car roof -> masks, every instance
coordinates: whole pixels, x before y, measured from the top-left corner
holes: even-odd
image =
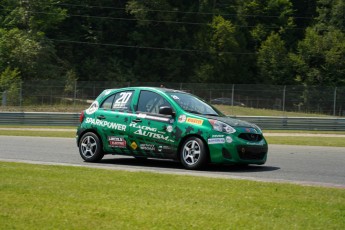
[[[165,93],[169,92],[169,93],[173,92],[184,93],[188,93],[186,92],[181,90],[177,90],[168,88],[156,87],[147,87],[141,86],[139,87],[131,87],[119,88],[105,89],[108,90],[123,90],[121,89],[126,90],[133,90],[137,89],[144,90],[149,90],[165,92]]]

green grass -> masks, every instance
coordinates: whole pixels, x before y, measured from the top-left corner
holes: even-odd
[[[90,103],[79,104],[73,105],[73,103],[64,104],[62,103],[63,104],[46,105],[42,105],[22,106],[23,107],[17,106],[0,106],[0,112],[79,112],[86,109],[90,106]]]
[[[29,128],[37,129],[35,128],[44,129],[69,129],[74,130],[78,127],[74,126],[39,126],[35,125],[37,126],[31,125],[6,125],[2,124],[1,123],[0,128],[27,128],[31,129]]]
[[[292,112],[285,112],[277,110],[264,109],[260,109],[245,107],[237,106],[219,105],[215,105],[215,107],[221,111],[223,113],[227,115],[244,116],[277,116],[298,117],[329,117],[329,115],[318,114],[312,113]]]
[[[48,166],[0,162],[0,229],[345,229],[345,190],[333,188],[314,187],[286,184],[267,183],[250,181],[156,174],[152,173],[117,171],[76,167]]]
[[[267,139],[268,144],[272,144],[293,145],[299,145],[314,146],[318,146],[339,147],[345,147],[345,138],[343,137],[307,137],[295,136],[297,137],[291,136],[276,136],[278,137],[270,136],[266,136],[266,141]]]
[[[277,116],[300,117],[328,117],[331,115],[318,114],[314,113],[296,112],[289,112],[277,110],[265,109],[261,109],[246,107],[237,106],[221,105],[213,105],[226,115],[243,116]],[[65,104],[47,105],[25,106],[21,107],[17,106],[0,106],[0,112],[79,112],[89,107],[90,103],[79,104],[79,103],[75,105],[71,104]]]
[[[344,135],[345,133],[345,131],[333,131],[315,130],[263,130],[264,133],[289,133],[306,134],[333,134]]]
[[[297,137],[289,136],[265,136],[269,144],[299,145],[318,146],[326,146],[341,147],[345,147],[345,142],[343,137],[307,137],[295,136]],[[27,130],[0,130],[0,135],[11,136],[26,136],[49,137],[56,137],[75,138],[76,132],[76,127],[67,127],[27,126],[0,126],[0,128],[43,128],[48,129],[43,131]],[[297,131],[273,130],[265,130],[264,133],[282,133],[293,133],[330,134],[345,134],[345,132],[331,131]],[[60,129],[70,129],[70,131],[56,131]],[[48,130],[53,129],[55,130]]]
[[[76,128],[75,130],[67,131],[40,131],[22,130],[0,130],[0,136],[25,136],[44,137],[57,137],[74,138],[76,135]]]
[[[57,137],[74,138],[76,134],[77,127],[67,126],[33,126],[5,125],[0,125],[0,135],[11,136],[27,136],[48,137]],[[11,128],[16,128],[21,129],[23,130],[11,130]],[[46,129],[44,130],[38,130],[40,131],[33,130],[29,130],[32,129]],[[69,131],[65,130],[69,129]]]

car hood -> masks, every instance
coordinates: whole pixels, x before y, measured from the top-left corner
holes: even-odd
[[[257,126],[251,123],[237,119],[236,119],[229,117],[225,116],[225,117],[205,116],[206,118],[220,121],[225,123],[235,128],[237,127],[246,128],[253,128],[257,130],[258,131],[260,131]]]

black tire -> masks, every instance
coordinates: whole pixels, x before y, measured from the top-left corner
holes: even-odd
[[[81,156],[85,161],[90,162],[95,162],[99,161],[103,158],[104,154],[102,150],[102,146],[100,141],[97,135],[91,132],[88,132],[83,135],[79,142],[79,152]]]
[[[208,157],[208,152],[204,142],[199,138],[197,137],[189,137],[189,138],[185,140],[181,148],[180,153],[180,160],[183,166],[187,169],[195,170],[196,169],[200,169],[204,167],[206,165]]]

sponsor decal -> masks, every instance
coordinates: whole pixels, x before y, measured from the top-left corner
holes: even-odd
[[[140,129],[150,131],[156,132],[157,130],[157,128],[153,128],[148,126],[142,126],[137,123],[133,122],[131,122],[129,126],[131,127]]]
[[[185,122],[186,120],[186,115],[180,115],[178,119],[178,122],[181,123]]]
[[[202,125],[203,124],[203,120],[202,119],[192,118],[190,118],[190,117],[186,119],[186,122],[189,123],[198,125]]]
[[[155,151],[156,149],[155,145],[151,144],[140,144],[140,149],[150,151]]]
[[[102,127],[107,127],[107,128],[116,130],[121,131],[126,131],[126,125],[106,121],[92,118],[86,118],[85,124],[86,123],[90,123],[90,124]]]
[[[91,105],[86,111],[86,113],[90,115],[94,113],[94,112],[98,110],[99,106],[99,105],[98,101],[94,101]]]
[[[159,152],[171,151],[173,149],[169,146],[159,146],[158,149]]]
[[[223,135],[212,135],[212,138],[223,138],[225,136]]]
[[[228,143],[232,143],[233,139],[229,136],[226,137],[226,142]]]
[[[126,105],[130,98],[131,98],[132,92],[123,92],[119,94],[120,96],[117,100],[116,98],[115,104],[114,102],[113,108],[126,108]]]
[[[133,141],[130,146],[132,147],[132,149],[136,150],[138,146],[136,143],[136,142]]]
[[[126,148],[126,141],[123,137],[119,137],[109,136],[108,138],[108,142],[110,146],[111,147]]]
[[[264,145],[263,141],[259,141],[261,142],[247,142],[247,145],[260,145],[260,146]]]
[[[164,136],[165,132],[157,131],[157,128],[153,128],[148,126],[143,126],[136,124],[138,123],[133,122],[128,126],[135,128],[139,128],[133,133],[142,136],[148,137],[156,139],[166,140],[167,141],[174,142],[173,140],[169,140],[169,136]]]
[[[144,136],[156,139],[169,140],[169,136],[165,136],[162,134],[152,132],[139,129],[140,130],[138,130],[133,133],[141,136]]]
[[[225,143],[225,138],[212,138],[208,139],[208,144],[221,144]]]
[[[166,128],[167,132],[169,132],[169,133],[173,131],[173,127],[170,125]]]

